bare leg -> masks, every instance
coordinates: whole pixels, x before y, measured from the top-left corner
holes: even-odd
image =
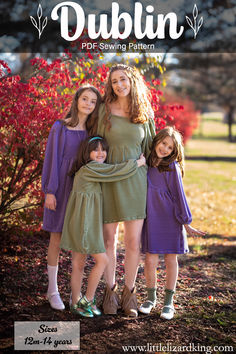
[[[82,254],[77,252],[72,252],[72,267],[71,280],[72,300],[72,305],[75,305],[78,301],[80,297],[82,282],[83,278],[84,268],[87,256],[86,254]]]
[[[113,288],[113,287],[115,283],[116,260],[116,250],[118,235],[118,223],[111,223],[109,224],[104,224],[103,230],[104,234],[104,240],[106,251],[107,256],[109,261],[107,266],[104,272],[104,277],[109,288]]]
[[[108,258],[106,254],[107,253],[102,253],[98,254],[92,254],[96,262],[90,273],[88,280],[88,284],[87,288],[86,295],[87,300],[92,301],[94,297],[96,289],[104,271],[104,270],[108,263]]]
[[[146,253],[145,260],[145,266],[144,270],[146,285],[147,288],[156,288],[157,281],[156,270],[156,269],[158,265],[158,254],[156,254]]]
[[[173,290],[175,291],[178,275],[178,264],[177,255],[175,254],[166,254],[165,256],[166,274],[166,289]]]
[[[54,232],[50,233],[50,239],[49,244],[47,257],[48,265],[53,266],[57,266],[58,264],[60,249],[61,233],[52,233]]]
[[[141,235],[143,223],[143,219],[138,220],[124,221],[124,230],[125,252],[125,284],[130,291],[134,288],[140,259],[140,247]]]
[[[106,287],[104,292],[103,303],[103,310],[105,314],[117,314],[117,310],[119,306],[119,299],[118,295],[116,291],[118,286],[115,283],[116,261],[116,250],[118,235],[118,223],[111,223],[109,224],[104,224],[103,228],[104,236],[104,241],[106,249],[106,253],[108,257],[108,264],[105,269],[104,274],[104,278],[106,282]]]

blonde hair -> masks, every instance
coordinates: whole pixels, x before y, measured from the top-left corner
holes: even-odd
[[[181,170],[182,178],[184,175],[184,149],[182,140],[182,136],[179,131],[172,127],[166,127],[158,132],[156,136],[154,137],[151,148],[151,152],[148,159],[148,165],[151,167],[155,167],[157,166],[159,171],[162,172],[167,171],[171,171],[170,167],[169,166],[172,162],[177,161],[179,164]],[[170,155],[167,156],[162,159],[161,160],[159,164],[157,165],[158,161],[158,157],[155,150],[157,145],[163,141],[166,137],[170,137],[173,139],[174,147],[174,148]]]
[[[113,90],[112,86],[111,77],[113,72],[119,70],[124,72],[130,81],[131,86],[130,91],[129,98],[128,96],[129,102],[128,106],[129,108],[129,118],[131,123],[138,124],[142,124],[148,121],[151,115],[153,117],[153,112],[148,96],[148,89],[142,77],[139,72],[135,67],[131,67],[123,64],[118,64],[111,67],[109,75],[108,80],[105,87],[105,93],[103,99],[106,109],[106,113],[104,119],[104,125],[108,124],[109,130],[111,126],[110,117],[110,104],[118,99]]]

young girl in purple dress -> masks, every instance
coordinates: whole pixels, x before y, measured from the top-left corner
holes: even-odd
[[[68,172],[71,168],[76,156],[80,143],[86,138],[88,134],[93,134],[94,129],[96,129],[98,109],[101,99],[99,91],[93,86],[87,85],[79,88],[74,96],[71,108],[65,119],[56,121],[51,128],[46,148],[45,157],[42,174],[42,188],[45,195],[45,200],[43,222],[43,229],[50,232],[50,238],[47,257],[48,265],[48,284],[47,297],[52,308],[62,311],[65,307],[58,291],[57,277],[61,235],[67,202],[72,188],[73,178],[67,175]]]
[[[189,251],[187,241],[186,230],[189,235],[204,235],[204,233],[191,227],[192,216],[185,196],[182,181],[184,174],[184,153],[181,134],[172,127],[167,127],[159,132],[153,140],[151,151],[148,161],[148,181],[147,204],[147,215],[143,229],[142,236],[142,252],[146,254],[145,261],[145,274],[146,282],[147,300],[140,306],[139,311],[148,315],[156,304],[156,270],[158,263],[158,254],[164,254],[166,269],[166,283],[164,305],[161,312],[161,318],[166,319],[172,319],[174,315],[173,299],[178,275],[178,264],[177,255],[185,253]]]

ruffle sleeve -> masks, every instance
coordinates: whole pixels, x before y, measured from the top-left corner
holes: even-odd
[[[172,199],[173,199],[175,211],[175,216],[179,223],[182,224],[190,224],[192,221],[192,217],[191,212],[188,205],[184,191],[182,180],[181,171],[179,166],[177,162],[172,163],[169,167],[173,170],[169,172],[166,172],[167,178],[168,187],[171,194]]]
[[[137,161],[133,159],[119,164],[112,165],[114,164],[99,163],[92,161],[82,168],[83,177],[88,181],[93,182],[113,182],[122,180],[128,178],[132,176],[136,173],[138,168]]]
[[[61,165],[63,153],[65,142],[65,130],[64,126],[60,121],[56,121],[53,125],[50,131],[46,147],[45,156],[42,173],[42,189],[45,194],[49,193],[55,195],[59,185],[59,170]]]
[[[146,159],[147,159],[150,153],[151,149],[152,141],[155,136],[156,132],[155,123],[153,118],[149,118],[148,122],[146,123],[144,123],[145,136],[143,140],[141,149]]]

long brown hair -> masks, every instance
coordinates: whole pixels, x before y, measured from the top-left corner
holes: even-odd
[[[172,127],[166,127],[158,132],[156,136],[154,138],[152,142],[151,151],[147,162],[150,167],[157,167],[160,172],[168,171],[172,171],[171,170],[169,166],[172,162],[177,161],[179,164],[181,170],[182,178],[184,175],[184,150],[182,141],[182,137],[179,131]],[[158,163],[158,157],[155,150],[157,145],[163,141],[166,137],[170,137],[173,139],[174,147],[174,148],[170,155],[167,156],[162,159],[161,160],[159,164]]]
[[[153,117],[153,112],[148,96],[148,89],[140,73],[135,67],[131,67],[123,64],[118,64],[111,67],[108,78],[105,88],[105,93],[103,98],[106,108],[106,113],[104,119],[104,124],[108,125],[109,130],[111,126],[110,117],[110,104],[118,99],[113,90],[112,86],[111,77],[113,72],[119,70],[124,72],[129,79],[131,86],[130,93],[128,98],[129,100],[128,104],[129,110],[129,118],[131,123],[138,124],[147,122],[151,115]]]
[[[87,163],[91,161],[90,157],[90,153],[93,151],[101,144],[103,150],[107,150],[107,154],[109,149],[106,139],[98,135],[94,135],[96,136],[91,136],[86,138],[80,145],[77,154],[76,158],[73,164],[71,169],[68,174],[70,176],[74,176],[77,171],[83,166],[87,164]]]
[[[78,100],[82,93],[87,90],[94,92],[96,94],[97,98],[95,109],[93,111],[88,117],[86,123],[86,131],[87,129],[89,135],[95,134],[97,129],[98,117],[98,112],[99,106],[101,102],[101,95],[100,93],[94,86],[90,85],[82,85],[76,92],[73,98],[73,100],[70,108],[63,121],[62,121],[64,125],[72,127],[74,127],[79,123],[78,112]],[[68,118],[70,118],[69,122]]]

